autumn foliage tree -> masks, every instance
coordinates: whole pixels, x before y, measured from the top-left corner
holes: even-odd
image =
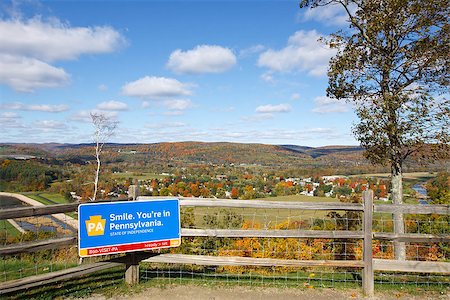
[[[321,6],[336,5],[342,8],[348,18],[349,29],[335,32],[327,41],[328,45],[337,50],[336,56],[331,59],[328,74],[329,82],[327,90],[327,96],[352,102],[360,121],[354,127],[354,134],[366,151],[366,155],[373,163],[390,164],[392,194],[393,204],[403,204],[402,176],[404,160],[414,153],[425,149],[420,156],[449,155],[450,102],[448,98],[449,88],[450,45],[448,16],[450,7],[446,1],[434,0],[302,0],[300,6],[320,9]],[[399,234],[404,233],[403,215],[394,212],[394,231]],[[405,259],[405,244],[395,242],[395,258]]]

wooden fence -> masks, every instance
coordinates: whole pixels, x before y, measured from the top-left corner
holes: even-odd
[[[180,207],[205,207],[273,209],[311,210],[334,211],[352,211],[363,212],[363,223],[362,230],[358,231],[336,230],[332,231],[322,230],[248,230],[238,229],[197,229],[181,228],[181,237],[202,237],[235,238],[255,237],[268,238],[315,238],[338,239],[361,239],[363,243],[363,251],[362,260],[298,260],[220,256],[213,256],[181,254],[162,254],[146,252],[130,253],[122,257],[92,264],[81,265],[77,267],[0,283],[0,295],[53,282],[65,280],[121,265],[126,265],[125,280],[132,285],[139,281],[139,262],[178,264],[184,264],[224,266],[267,266],[312,267],[322,266],[333,267],[358,268],[363,269],[363,290],[366,295],[374,295],[374,271],[388,271],[450,274],[450,262],[402,261],[379,259],[372,259],[372,239],[408,242],[450,242],[450,234],[399,234],[372,232],[373,212],[389,213],[398,212],[405,214],[435,214],[448,215],[450,211],[450,205],[394,205],[390,204],[378,205],[373,205],[373,191],[363,192],[363,203],[310,203],[245,200],[180,198]],[[0,255],[3,256],[48,249],[53,249],[77,244],[77,236],[70,237],[58,238],[4,246],[0,246]],[[32,216],[37,216],[77,211],[78,203],[73,204],[55,205],[40,207],[25,207],[0,210],[0,219],[11,219]]]

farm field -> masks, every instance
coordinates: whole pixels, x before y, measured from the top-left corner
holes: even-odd
[[[27,193],[21,193],[24,195],[30,198],[40,202],[46,205],[57,204],[63,204],[70,203],[61,195],[56,193],[36,192],[31,192]]]
[[[193,208],[190,208],[195,219],[194,223],[196,228],[209,227],[204,223],[209,220],[207,216],[215,215],[219,220],[224,218],[235,217],[241,218],[252,226],[255,225],[260,225],[264,227],[273,228],[282,223],[289,221],[307,221],[312,224],[315,219],[323,219],[328,213],[327,211],[309,210],[285,209],[239,208],[226,208],[212,207],[208,208],[204,207],[197,207]],[[282,196],[276,197],[262,198],[246,201],[252,201],[256,200],[263,201],[286,202],[307,202],[311,203],[326,202],[339,202],[336,198],[318,197],[313,197],[301,195],[291,195],[289,196]]]
[[[167,175],[156,174],[152,173],[130,172],[118,172],[120,173],[115,173],[112,175],[114,179],[128,179],[130,178],[140,180],[162,179],[164,179]]]
[[[70,203],[61,195],[56,193],[36,192],[28,192],[26,193],[21,193],[24,195],[45,205],[64,204]],[[70,213],[65,213],[69,216],[76,219],[78,218],[78,214],[75,212],[68,212]]]
[[[283,196],[271,197],[256,199],[257,200],[277,201],[286,202],[308,202],[312,203],[317,202],[339,202],[339,200],[335,198],[329,197],[314,197],[303,195],[291,195],[287,196]]]

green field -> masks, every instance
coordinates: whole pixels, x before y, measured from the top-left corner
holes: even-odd
[[[244,221],[247,221],[253,224],[259,224],[265,227],[273,228],[277,225],[286,221],[307,221],[311,222],[315,219],[321,219],[325,218],[329,211],[310,210],[267,208],[225,208],[227,209],[216,207],[193,207],[193,213],[195,217],[195,221],[194,223],[196,228],[209,228],[205,223],[206,216],[216,215],[218,219],[224,219],[228,213],[235,216],[241,216]],[[245,200],[250,202],[256,200],[264,201],[287,202],[306,202],[310,203],[317,202],[339,202],[336,198],[320,197],[313,197],[301,195],[292,195],[290,196],[284,196],[265,198],[250,200]]]
[[[314,197],[302,195],[291,195],[287,196],[269,197],[266,198],[256,199],[257,200],[277,201],[286,202],[307,202],[311,203],[318,202],[339,202],[339,200],[335,198],[329,197]]]
[[[122,172],[118,173],[114,173],[113,176],[114,179],[128,179],[130,178],[140,180],[144,180],[159,179],[163,179],[168,176],[167,175],[163,175],[151,173],[139,172]]]
[[[70,203],[61,195],[56,193],[36,192],[31,192],[27,193],[21,193],[24,195],[41,203],[45,205],[66,204]],[[78,219],[78,214],[75,212],[66,213],[66,214],[73,218]]]
[[[30,198],[42,203],[46,205],[57,204],[65,204],[70,203],[61,195],[56,193],[36,192],[33,192],[29,193],[21,193],[24,195]]]
[[[6,220],[0,220],[0,231],[3,237],[3,233],[4,235],[5,233],[6,237],[15,237],[21,234],[20,233],[12,224],[11,224]]]

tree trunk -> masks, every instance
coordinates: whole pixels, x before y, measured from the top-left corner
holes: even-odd
[[[402,171],[401,164],[393,163],[391,173],[391,184],[392,196],[393,204],[403,204],[403,198],[402,175]],[[394,233],[397,234],[402,234],[405,232],[403,214],[401,213],[393,213]],[[404,242],[400,242],[394,241],[394,255],[395,259],[400,260],[406,260],[406,247]]]
[[[96,149],[96,157],[97,165],[95,177],[94,182],[94,194],[92,198],[92,201],[95,201],[98,190],[98,186],[100,167],[101,163],[100,158],[100,150],[99,145],[97,142]]]

